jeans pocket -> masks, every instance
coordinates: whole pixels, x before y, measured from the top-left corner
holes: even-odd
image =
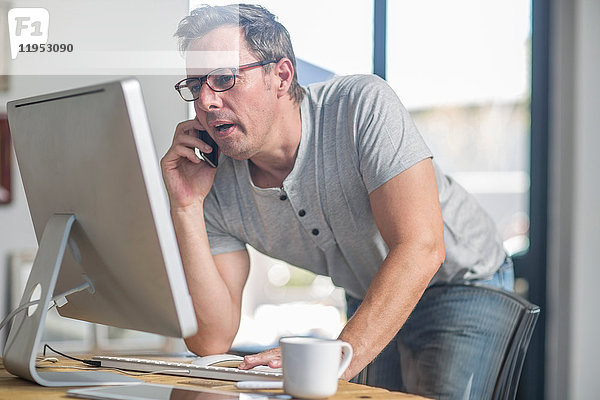
[[[492,286],[500,288],[509,291],[514,291],[514,270],[513,263],[511,258],[507,256],[502,264],[490,279],[480,279],[471,281],[474,283]]]

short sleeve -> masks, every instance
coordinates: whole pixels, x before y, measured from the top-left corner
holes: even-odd
[[[244,242],[229,233],[226,227],[227,222],[216,197],[212,190],[204,203],[204,215],[209,244],[212,255],[214,255],[241,250],[246,248]]]
[[[432,154],[417,129],[408,112],[392,89],[385,81],[376,76],[362,76],[357,85],[349,91],[349,105],[355,110],[353,115],[355,123],[354,139],[358,154],[360,171],[369,194],[388,181],[413,165],[426,158],[431,158]]]

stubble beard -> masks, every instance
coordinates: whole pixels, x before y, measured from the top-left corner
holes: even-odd
[[[251,139],[246,132],[241,132],[241,137],[236,140],[228,141],[219,146],[221,152],[227,156],[233,159],[238,160],[247,160],[249,159],[258,152],[260,147],[257,143],[253,143],[252,137]]]

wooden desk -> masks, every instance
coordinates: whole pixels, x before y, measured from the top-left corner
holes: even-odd
[[[0,357],[0,400],[29,400],[72,399],[66,396],[66,388],[58,388],[44,387],[14,376],[7,372]],[[340,381],[337,394],[330,399],[349,400],[354,399],[359,400],[374,399],[372,400],[388,399],[423,400],[423,397],[396,392],[391,392],[384,389]],[[136,378],[152,383],[222,390],[239,392],[234,382],[155,374],[142,376]],[[59,365],[66,365],[81,366],[82,364],[59,357]],[[283,392],[270,389],[268,392]],[[245,391],[257,393],[261,391]],[[63,372],[68,369],[59,369]]]

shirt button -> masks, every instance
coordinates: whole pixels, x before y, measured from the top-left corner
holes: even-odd
[[[304,209],[300,209],[302,210],[299,210],[298,214],[301,218],[302,217],[306,215],[306,211]]]
[[[314,228],[316,229],[313,229],[311,233],[316,236],[320,234],[318,233],[320,233],[318,229]]]
[[[287,195],[283,194],[280,196],[280,200],[283,201],[287,200]]]

